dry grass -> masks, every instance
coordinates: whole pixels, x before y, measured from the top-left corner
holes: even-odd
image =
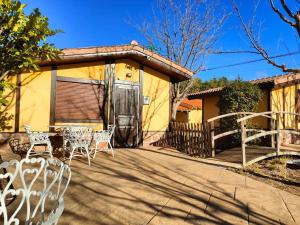
[[[262,181],[276,187],[290,192],[294,194],[300,195],[300,169],[291,169],[287,167],[287,162],[294,157],[275,157],[277,158],[268,159],[251,165],[241,170],[235,171],[250,176],[255,179]]]

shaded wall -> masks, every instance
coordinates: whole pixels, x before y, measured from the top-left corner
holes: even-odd
[[[214,94],[216,95],[205,96],[202,100],[202,104],[203,121],[207,121],[209,119],[220,115],[220,111],[219,102],[220,98],[218,94]],[[219,122],[218,120],[216,125],[215,123],[215,126],[219,126]]]
[[[176,122],[180,122],[187,123],[189,122],[189,113],[190,112],[186,111],[181,112],[183,111],[178,111],[176,114]]]

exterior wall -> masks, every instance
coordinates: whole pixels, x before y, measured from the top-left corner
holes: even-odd
[[[50,67],[45,67],[47,68],[42,68],[39,72],[31,73],[27,73],[21,74],[21,86],[20,90],[21,94],[20,99],[20,120],[19,125],[20,131],[24,131],[24,125],[27,124],[31,125],[34,130],[38,131],[42,131],[49,130],[50,110],[50,105],[51,83],[51,71]]]
[[[189,123],[202,123],[202,110],[200,109],[196,110],[191,110],[189,113]]]
[[[16,96],[16,90],[15,88],[9,89],[8,88],[4,91],[3,95],[8,97],[7,98],[8,102],[7,106],[1,108],[1,111],[5,113],[7,113],[7,115],[11,115],[14,117],[9,121],[8,122],[8,126],[9,128],[4,131],[7,132],[14,132],[15,130],[15,116],[16,108],[15,110]],[[16,76],[13,76],[7,79],[8,82],[13,84],[16,85],[17,80]]]
[[[274,111],[283,111],[283,88],[279,87],[280,88],[276,88],[272,89],[271,96],[271,110]],[[283,117],[280,117],[280,128],[284,127],[283,126]],[[275,118],[275,114],[273,117]]]
[[[136,62],[131,60],[123,59],[125,60],[116,60],[115,65],[115,80],[124,80],[133,82],[138,83],[139,81],[139,73],[140,67],[139,63]]]
[[[176,114],[176,122],[181,122],[188,123],[189,121],[189,112],[187,111],[183,111],[185,112],[178,111]]]
[[[296,89],[295,85],[291,85],[284,87],[284,91],[283,89],[284,95],[284,111],[291,112],[295,113],[295,97],[296,97],[295,93],[295,89]],[[291,129],[295,128],[295,116],[286,114],[284,119],[284,123],[285,129]]]
[[[295,112],[295,101],[296,95],[295,93],[299,86],[293,85],[288,85],[290,86],[280,87],[272,89],[271,106],[272,111],[280,111]],[[291,115],[286,115],[282,116],[281,114],[280,121],[280,128],[290,129],[294,129],[295,127],[295,116]]]
[[[24,124],[30,124],[33,130],[40,131],[45,131],[49,130],[50,116],[51,86],[51,67],[43,67],[39,72],[33,73],[23,73],[21,76],[22,87],[21,85],[20,111],[20,121],[19,123],[20,131],[24,131]],[[143,109],[142,122],[145,141],[146,142],[154,137],[159,137],[167,130],[170,117],[170,80],[169,76],[145,66],[143,80],[143,95],[150,97],[150,105],[143,105]],[[105,72],[105,62],[91,62],[85,63],[63,65],[57,66],[57,77],[64,77],[100,80],[104,80]],[[131,60],[115,60],[115,80],[126,80],[135,82],[139,82],[139,78],[140,64]],[[79,123],[95,126],[95,129],[103,129],[103,123]],[[13,115],[15,111],[15,97],[13,97],[10,111]],[[9,131],[14,132],[14,120],[11,122],[13,126]],[[55,125],[61,125],[69,123],[55,123]]]
[[[90,79],[99,80],[104,80],[105,68],[105,63],[103,62],[92,62],[88,63],[83,63],[73,64],[58,66],[57,71],[57,76],[69,77],[76,78]]]
[[[211,96],[205,96],[202,101],[203,101],[203,121],[207,121],[207,120],[216,116],[219,116],[220,114],[219,102],[220,98],[218,95],[213,95]],[[218,124],[217,124],[214,126],[218,126]],[[218,121],[216,122],[218,123]]]
[[[150,96],[150,105],[143,105],[143,132],[157,132],[166,131],[168,127],[170,116],[170,81],[169,77],[163,74],[148,67],[144,67],[144,71],[143,96]]]
[[[184,112],[178,111],[176,115],[176,122],[193,123],[202,123],[202,110],[198,109],[200,110],[193,109],[195,110],[192,110]]]
[[[263,93],[262,99],[258,104],[256,112],[264,112],[268,111],[268,107],[270,99],[269,98],[269,90],[265,89],[267,90],[262,90],[262,95]],[[267,129],[268,127],[268,119],[265,117],[257,117],[253,120],[254,126],[255,124],[258,128],[262,128]]]

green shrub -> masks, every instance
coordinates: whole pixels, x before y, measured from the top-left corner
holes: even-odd
[[[262,98],[262,92],[258,86],[249,82],[242,81],[240,78],[236,80],[231,82],[223,88],[220,98],[220,110],[221,114],[225,114],[235,112],[251,112],[256,111],[258,103]],[[241,117],[241,114],[236,116],[228,117],[221,120],[220,127],[222,132],[228,131],[240,128],[240,124],[237,123],[236,120]],[[231,136],[221,147],[226,148],[240,146],[241,142],[239,141],[241,140],[240,133],[238,133]],[[254,128],[253,124],[248,123],[246,127],[250,127]]]

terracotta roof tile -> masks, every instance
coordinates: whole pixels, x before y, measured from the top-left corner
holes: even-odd
[[[95,47],[75,48],[71,48],[63,49],[62,52],[62,59],[65,59],[77,57],[93,55],[97,54],[100,55],[108,54],[112,55],[117,54],[123,52],[128,52],[133,51],[141,54],[146,56],[147,57],[155,59],[161,62],[182,72],[187,75],[192,76],[194,73],[190,70],[157,53],[150,51],[147,49],[139,45],[135,45],[131,44],[129,45],[105,46],[99,47]]]
[[[249,82],[255,84],[262,84],[272,82],[275,84],[273,85],[280,84],[295,80],[299,80],[300,78],[300,74],[282,74],[284,75],[279,75],[268,77],[258,79],[254,80],[250,80]],[[215,93],[219,92],[224,88],[222,87],[216,87],[218,88],[213,88],[197,92],[189,94],[189,96],[204,95],[204,94]]]
[[[195,109],[202,109],[202,100],[198,99],[192,99],[190,100],[186,98],[184,99],[183,99],[179,106],[177,110],[180,111],[189,111]]]
[[[222,87],[216,87],[218,88],[213,88],[197,92],[189,94],[189,96],[201,95],[206,94],[218,92],[222,90],[224,88]]]

